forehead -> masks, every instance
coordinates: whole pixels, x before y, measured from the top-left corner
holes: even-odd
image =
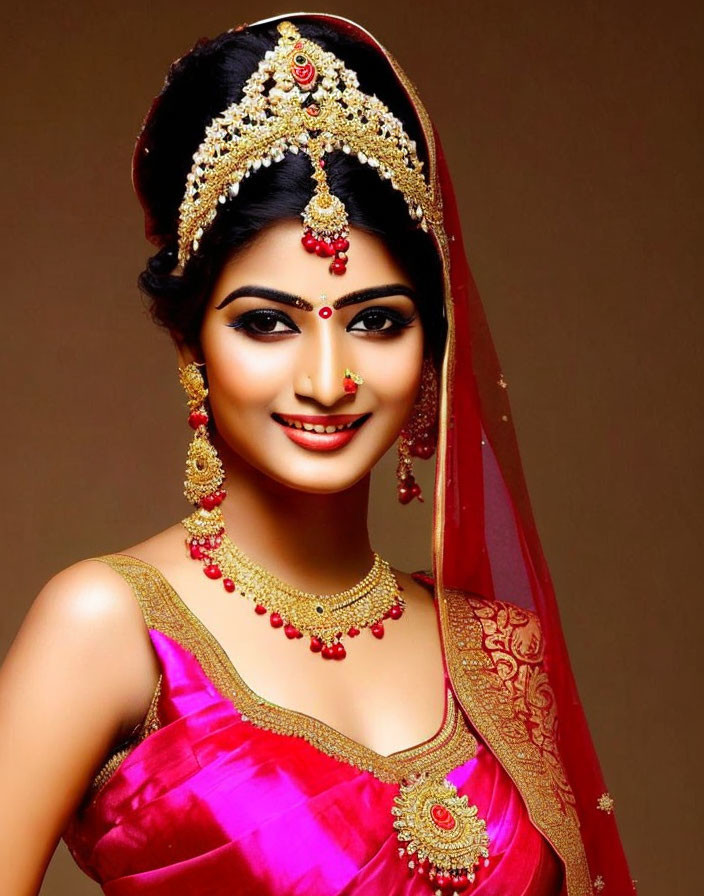
[[[262,231],[251,244],[242,249],[223,268],[215,287],[215,300],[243,283],[259,283],[311,297],[325,295],[330,302],[342,295],[372,284],[395,282],[413,286],[410,280],[380,237],[354,227],[350,227],[347,271],[341,275],[331,274],[329,270],[330,259],[317,256],[306,251],[301,244],[302,226],[298,220],[284,220],[271,225]]]

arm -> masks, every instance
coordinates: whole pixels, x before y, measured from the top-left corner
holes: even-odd
[[[0,888],[2,896],[33,896],[38,892],[48,864],[68,820],[105,755],[140,722],[146,712],[160,671],[141,612],[128,584],[102,563],[85,559],[53,576],[36,597],[0,670]]]

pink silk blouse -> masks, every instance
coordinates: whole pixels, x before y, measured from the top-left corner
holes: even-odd
[[[272,704],[250,690],[215,639],[153,566],[123,554],[100,557],[130,583],[142,609],[162,674],[141,730],[112,754],[99,771],[62,835],[77,864],[111,896],[228,896],[250,894],[278,896],[353,896],[432,896],[435,886],[408,868],[391,811],[401,778],[410,770],[421,770],[449,780],[486,821],[490,859],[476,868],[476,880],[465,892],[479,896],[560,896],[565,893],[563,863],[531,821],[520,792],[458,705],[447,671],[445,719],[439,731],[423,744],[383,757],[310,716]]]

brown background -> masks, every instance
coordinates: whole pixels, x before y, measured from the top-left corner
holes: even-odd
[[[411,10],[407,2],[355,2],[324,6],[360,22],[390,47],[416,83],[443,138],[462,209],[467,249],[504,367],[536,516],[556,586],[575,670],[640,896],[694,893],[701,883],[695,868],[702,818],[699,799],[701,686],[701,439],[702,19],[694,2],[469,2],[461,6],[442,0]],[[2,253],[5,513],[3,645],[9,642],[35,593],[53,573],[83,557],[120,549],[169,525],[187,512],[180,486],[188,432],[171,346],[149,321],[133,284],[147,252],[129,178],[130,154],[138,126],[170,63],[200,36],[291,9],[287,4],[220,2],[44,2],[13,4],[3,46]],[[47,875],[42,894],[80,896],[98,891],[75,867],[62,844]],[[387,463],[380,476],[374,523],[378,544],[403,559],[402,546],[385,541],[379,519],[392,507],[392,470]]]

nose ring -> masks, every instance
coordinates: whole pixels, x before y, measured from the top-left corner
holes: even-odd
[[[344,374],[343,383],[344,391],[352,394],[356,393],[359,385],[363,384],[364,381],[362,377],[348,368],[346,368]]]

